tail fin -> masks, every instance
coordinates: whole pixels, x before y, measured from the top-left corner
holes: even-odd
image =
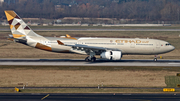
[[[39,37],[41,36],[37,34],[22,20],[14,11],[6,10],[8,11],[4,11],[6,15],[7,19],[7,20],[9,23],[10,28],[13,36],[15,38],[19,38],[17,39],[22,38],[28,36],[34,36]]]

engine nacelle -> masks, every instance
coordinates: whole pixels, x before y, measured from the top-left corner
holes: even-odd
[[[121,51],[109,51],[101,53],[100,57],[101,55],[101,58],[105,59],[114,60],[120,60],[122,56],[122,55]]]

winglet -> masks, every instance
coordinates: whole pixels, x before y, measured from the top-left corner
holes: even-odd
[[[60,41],[58,39],[57,41],[59,45],[63,45],[65,44]]]
[[[76,38],[69,36],[71,35],[66,34],[66,38],[71,39],[78,40]]]
[[[68,38],[72,37],[68,34],[66,34],[66,37]]]

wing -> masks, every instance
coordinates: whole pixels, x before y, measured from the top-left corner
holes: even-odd
[[[89,51],[93,51],[97,54],[96,55],[102,54],[101,53],[106,51],[109,50],[116,51],[120,51],[120,50],[113,48],[99,47],[95,46],[91,46],[79,44],[70,45],[72,44],[66,44],[58,40],[57,41],[59,45],[69,46],[73,48],[74,49],[84,50],[87,54]]]

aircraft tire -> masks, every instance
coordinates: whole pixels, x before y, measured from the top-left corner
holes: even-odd
[[[85,60],[86,62],[90,61],[88,56],[87,58],[86,56]]]
[[[91,60],[91,62],[95,62],[96,61],[96,57],[92,57]]]

